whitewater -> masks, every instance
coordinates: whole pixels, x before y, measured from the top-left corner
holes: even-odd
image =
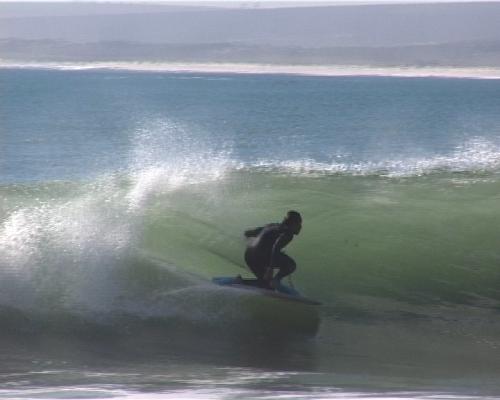
[[[5,68],[0,71],[0,398],[266,398],[479,399],[498,398],[499,393],[500,209],[500,82],[492,80],[386,77],[332,77],[271,75]],[[212,276],[250,275],[243,261],[243,230],[281,219],[288,209],[298,209],[304,217],[303,231],[286,249],[299,265],[292,282],[305,295],[322,301],[320,308],[286,302],[211,284]]]

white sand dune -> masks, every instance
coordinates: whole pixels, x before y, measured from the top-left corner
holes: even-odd
[[[24,68],[70,70],[88,70],[95,69],[141,71],[147,72],[210,73],[255,74],[281,74],[319,76],[376,76],[399,77],[429,77],[452,78],[488,79],[500,79],[500,67],[430,67],[408,66],[393,67],[342,65],[291,65],[236,63],[183,63],[130,62],[70,62],[66,63],[46,62],[19,62],[0,59],[0,68]]]

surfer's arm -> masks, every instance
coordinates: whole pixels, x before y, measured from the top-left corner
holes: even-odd
[[[250,237],[254,237],[258,236],[263,229],[263,227],[258,227],[253,229],[247,230],[244,233],[245,237],[249,238]]]

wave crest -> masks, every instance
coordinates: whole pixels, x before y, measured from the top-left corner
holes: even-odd
[[[441,172],[464,173],[495,172],[500,169],[500,146],[482,138],[474,138],[456,147],[454,153],[421,158],[415,157],[401,158],[372,161],[346,163],[342,162],[320,162],[310,159],[279,161],[272,161],[262,160],[248,165],[240,164],[241,169],[253,168],[264,170],[275,170],[304,175],[338,175],[403,177],[420,176]]]

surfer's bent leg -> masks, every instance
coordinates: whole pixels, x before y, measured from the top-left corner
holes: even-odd
[[[260,258],[256,256],[252,250],[253,249],[248,249],[245,253],[245,261],[247,265],[252,272],[257,278],[260,281],[264,282],[264,276],[266,271],[265,264]]]
[[[284,277],[289,275],[294,272],[296,268],[296,263],[291,257],[281,252],[278,258],[276,268],[280,268],[273,280],[278,281],[278,282]]]

